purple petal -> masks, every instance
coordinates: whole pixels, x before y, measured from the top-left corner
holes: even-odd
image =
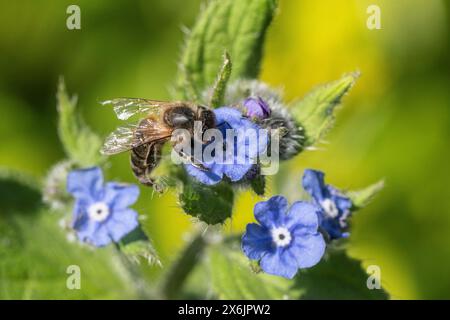
[[[258,202],[254,207],[254,214],[258,222],[265,227],[268,228],[282,224],[286,218],[286,214],[288,206],[287,200],[282,196],[275,196],[266,201]]]
[[[107,183],[104,189],[104,196],[103,201],[108,204],[111,210],[120,210],[125,209],[129,206],[133,204],[137,201],[139,194],[139,188],[135,185],[131,185],[121,184],[113,182],[109,182],[111,183]]]
[[[308,268],[313,266],[317,264],[321,259],[325,252],[326,244],[324,239],[321,233],[317,233],[312,235],[295,236],[292,244],[288,250],[294,256],[297,263],[298,268]]]
[[[71,171],[68,175],[67,180],[67,191],[72,194],[75,198],[80,199],[84,199],[90,201],[95,201],[96,199],[101,193],[103,181],[103,177],[101,169],[98,167],[93,167],[93,168],[78,170]]]
[[[272,245],[272,241],[271,236],[269,230],[254,223],[252,223],[247,225],[246,231],[242,238],[242,249],[246,256],[250,259],[256,260],[261,259],[264,254],[269,251],[273,250]]]
[[[263,271],[269,274],[276,275],[291,279],[294,277],[298,270],[297,263],[294,256],[290,254],[284,248],[279,248],[272,252],[265,255],[261,258],[260,265]]]
[[[252,117],[263,119],[267,118],[271,114],[270,109],[266,102],[260,97],[255,98],[251,97],[245,100],[243,104],[247,111],[247,116]]]

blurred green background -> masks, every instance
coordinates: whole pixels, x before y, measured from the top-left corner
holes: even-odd
[[[291,178],[283,184],[299,189],[302,170],[308,166],[324,170],[330,183],[343,188],[357,189],[385,177],[386,188],[371,205],[354,216],[350,254],[364,260],[365,265],[375,264],[381,267],[383,284],[394,299],[427,298],[450,298],[450,195],[448,189],[450,174],[448,165],[450,128],[449,2],[440,0],[352,0],[327,0],[313,1],[281,0],[279,13],[268,34],[261,76],[269,84],[283,87],[288,100],[302,96],[315,85],[339,78],[345,72],[360,70],[363,74],[338,113],[336,126],[318,150],[306,152],[283,166]],[[37,1],[25,0],[18,2],[1,2],[0,10],[0,166],[11,168],[42,178],[53,164],[65,156],[57,136],[55,95],[58,76],[63,75],[70,93],[77,93],[80,109],[89,124],[104,136],[119,123],[110,109],[101,107],[97,102],[107,98],[122,96],[169,99],[184,36],[181,26],[193,26],[201,1],[162,0],[156,1]],[[142,189],[143,199],[135,208],[149,216],[145,223],[164,264],[168,264],[182,246],[193,221],[176,206],[176,198],[172,193],[152,198],[150,190]],[[238,198],[233,218],[225,227],[230,232],[239,232],[252,218],[252,207],[258,199],[248,192]],[[112,158],[107,178],[134,182],[126,154]],[[81,7],[81,30],[66,29],[66,7],[75,3]],[[368,30],[366,26],[368,4],[378,4],[381,9],[382,30]],[[277,191],[274,177],[268,196]]]

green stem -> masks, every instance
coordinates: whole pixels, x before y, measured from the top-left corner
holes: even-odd
[[[164,298],[169,299],[173,299],[178,296],[186,280],[191,272],[200,260],[201,258],[207,243],[202,232],[200,232],[184,249],[181,253],[177,261],[174,262],[171,267],[162,283],[161,292]]]

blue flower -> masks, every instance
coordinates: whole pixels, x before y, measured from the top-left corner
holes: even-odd
[[[123,237],[133,230],[138,226],[138,214],[133,210],[127,207],[136,202],[139,194],[139,188],[134,185],[119,184],[114,182],[110,182],[103,185],[103,176],[100,167],[88,168],[90,169],[77,170],[70,172],[67,179],[67,190],[75,197],[75,204],[73,214],[73,227],[76,231],[80,241],[89,243],[98,247],[105,246],[113,241],[117,242]]]
[[[212,161],[202,161],[203,166],[209,170],[202,170],[190,164],[185,165],[188,174],[195,178],[200,182],[207,185],[213,185],[219,183],[225,176],[234,182],[241,180],[254,165],[259,154],[266,150],[268,142],[268,135],[260,135],[260,127],[242,115],[240,111],[236,109],[228,107],[222,107],[214,110],[216,121],[216,127],[221,133],[225,144],[228,132],[233,130],[238,138],[234,140],[233,155],[230,150],[223,150],[224,159],[231,158],[231,162],[221,161],[216,162]],[[251,141],[243,136],[247,130],[254,130],[256,135],[257,141]],[[238,148],[244,148],[243,157],[239,156]],[[244,137],[243,141],[239,136]],[[211,143],[215,143],[214,139]],[[219,148],[223,148],[222,144]]]
[[[323,236],[318,230],[319,225],[318,216],[318,212],[321,209],[311,203],[299,201],[294,203],[289,209],[287,200],[281,196],[275,196],[266,201],[257,203],[254,208],[254,214],[259,224],[253,223],[247,225],[246,231],[242,239],[242,250],[248,258],[255,260],[260,260],[260,266],[264,272],[288,278],[293,278],[299,269],[311,267],[318,263],[324,254],[326,245]]]
[[[350,233],[346,232],[348,226],[347,220],[350,215],[350,210],[352,206],[351,200],[340,193],[338,190],[331,186],[324,183],[324,172],[308,169],[304,173],[303,180],[302,178],[303,187],[311,196],[316,204],[321,207],[320,220],[320,225],[329,235],[331,239],[335,239],[348,237]]]
[[[270,116],[271,112],[271,111],[267,103],[260,97],[255,98],[251,97],[249,97],[244,101],[243,105],[246,110],[247,114],[247,116],[251,118],[255,118],[264,119]]]

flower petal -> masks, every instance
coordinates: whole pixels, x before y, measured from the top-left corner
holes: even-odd
[[[313,266],[317,264],[321,259],[325,252],[326,244],[324,239],[321,233],[315,233],[317,234],[299,236],[295,236],[292,244],[288,249],[290,253],[294,256],[297,263],[298,268],[308,268]]]
[[[102,224],[91,220],[87,220],[85,224],[79,226],[79,228],[77,231],[77,235],[80,241],[88,243],[97,247],[102,247],[107,245],[112,242],[112,239],[108,232],[107,228]]]
[[[90,201],[95,201],[96,199],[101,193],[103,181],[103,175],[101,169],[98,167],[91,168],[71,171],[68,175],[67,180],[67,191],[72,194],[75,198],[80,199],[84,199]]]
[[[212,165],[210,170],[207,171],[199,169],[190,164],[185,164],[185,168],[188,174],[196,179],[200,182],[207,185],[214,185],[218,183],[222,180],[223,174],[223,172],[216,172],[219,170],[214,170],[215,164]]]
[[[302,180],[303,188],[319,203],[324,199],[329,197],[329,192],[324,182],[324,172],[309,169],[305,169]]]
[[[264,254],[272,250],[273,250],[271,237],[270,232],[267,228],[261,227],[260,225],[253,223],[248,224],[245,232],[242,238],[242,243],[241,247],[245,255],[250,259],[256,260],[261,259]]]
[[[324,218],[321,223],[321,227],[327,232],[331,240],[332,239],[336,239],[348,237],[349,233],[344,231],[347,228],[343,228],[340,223],[339,220],[328,218]]]
[[[319,226],[319,221],[318,216],[320,213],[321,208],[314,204],[308,202],[302,201],[298,201],[293,204],[290,208],[287,217],[286,223],[286,227],[295,233],[299,229],[306,233],[316,233]]]
[[[243,117],[240,111],[234,108],[228,107],[222,107],[214,109],[214,113],[216,118],[216,126],[221,127],[224,123],[228,124],[231,128],[236,128],[240,127],[240,119],[243,118]]]
[[[107,183],[104,189],[104,196],[103,201],[108,204],[111,210],[120,210],[125,209],[136,202],[138,198],[140,190],[136,185],[118,184],[120,183],[111,182]]]
[[[233,182],[241,180],[246,174],[253,166],[252,162],[247,164],[227,164],[223,165],[223,171],[226,176]]]
[[[111,217],[104,223],[107,229],[109,234],[115,242],[119,241],[126,235],[135,229],[139,225],[138,218],[138,214],[134,210],[130,209],[119,211],[115,211]]]
[[[294,277],[298,270],[297,263],[293,255],[289,254],[286,250],[282,248],[278,248],[272,252],[267,254],[262,257],[260,263],[261,269],[265,272],[269,274],[276,275],[291,279]]]
[[[258,222],[266,228],[270,228],[279,225],[283,223],[286,216],[286,212],[288,207],[288,203],[287,199],[282,196],[275,196],[266,201],[258,202],[254,207],[254,214]]]
[[[330,192],[332,200],[335,204],[340,214],[341,214],[345,213],[351,209],[352,205],[352,201],[347,197],[346,197],[333,187],[331,186],[327,186]]]

